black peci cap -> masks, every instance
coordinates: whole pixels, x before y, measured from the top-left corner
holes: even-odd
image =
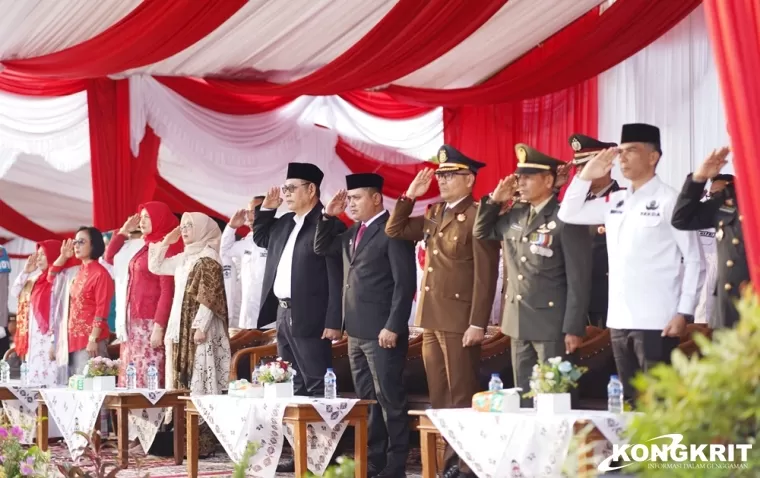
[[[350,190],[362,188],[374,188],[381,191],[384,183],[384,178],[378,174],[372,173],[357,173],[357,174],[346,175],[346,189]]]
[[[286,179],[299,179],[313,183],[319,187],[324,177],[324,173],[316,165],[309,163],[298,163],[294,162],[288,164],[288,167]]]

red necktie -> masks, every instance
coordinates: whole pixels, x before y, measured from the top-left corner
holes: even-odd
[[[365,232],[367,228],[367,227],[363,222],[357,232],[356,238],[354,242],[354,251],[355,251]]]

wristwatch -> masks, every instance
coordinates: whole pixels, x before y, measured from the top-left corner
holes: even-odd
[[[681,314],[686,320],[687,324],[693,324],[695,320],[694,315],[688,314]]]

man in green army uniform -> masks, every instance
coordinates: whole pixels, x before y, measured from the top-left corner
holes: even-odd
[[[575,352],[584,337],[590,296],[591,276],[591,237],[586,226],[567,225],[558,219],[559,203],[553,191],[558,167],[564,163],[523,144],[517,144],[516,149],[518,164],[515,174],[501,180],[491,195],[482,199],[474,228],[474,236],[479,239],[503,241],[508,280],[506,291],[502,331],[512,339],[511,348],[515,384],[527,393],[533,366],[538,362]],[[499,215],[502,204],[512,197],[515,191],[519,192],[521,201],[505,214]],[[529,406],[530,401],[523,399],[523,406]]]

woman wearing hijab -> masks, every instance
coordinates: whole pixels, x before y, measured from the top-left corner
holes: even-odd
[[[58,367],[50,355],[54,342],[54,324],[58,323],[63,310],[63,305],[68,294],[71,281],[79,269],[79,261],[73,259],[66,262],[63,271],[51,281],[48,273],[51,266],[58,256],[62,246],[61,240],[47,240],[38,244],[36,252],[28,258],[23,271],[17,278],[10,292],[18,299],[17,327],[14,338],[15,350],[20,359],[26,362],[28,367],[28,384],[50,386],[64,384],[67,377],[66,367]]]
[[[163,389],[165,361],[163,339],[168,320],[174,293],[174,280],[172,276],[153,274],[148,267],[148,245],[158,243],[180,223],[167,205],[161,202],[148,202],[138,208],[139,214],[131,216],[109,243],[105,256],[106,263],[113,264],[116,287],[116,310],[115,331],[120,343],[120,363],[119,386],[126,386],[126,367],[131,363],[135,364],[137,388],[147,388],[147,368],[154,363],[159,372],[159,387]],[[182,251],[182,243],[176,243],[167,250],[166,256],[171,258]],[[142,234],[142,239],[130,239],[138,228]]]
[[[182,217],[180,226],[167,235],[162,242],[150,248],[149,267],[152,273],[174,276],[175,292],[164,340],[168,363],[166,369],[166,389],[189,389],[192,394],[221,394],[228,384],[231,354],[228,333],[228,322],[223,270],[219,252],[221,233],[218,225],[209,217],[200,213],[185,213]],[[213,447],[213,435],[205,423],[201,430],[200,446],[202,455],[208,454]],[[169,250],[181,237],[184,244],[184,252],[172,257],[166,257]]]

